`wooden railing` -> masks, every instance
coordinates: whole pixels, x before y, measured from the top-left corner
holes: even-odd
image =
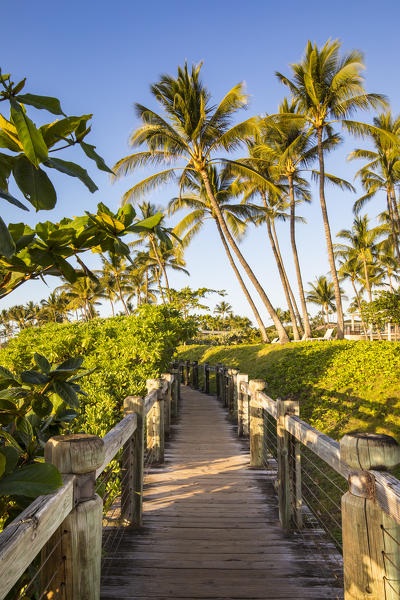
[[[280,523],[284,529],[302,535],[310,526],[323,534],[322,542],[312,547],[323,553],[327,546],[340,558],[339,586],[341,577],[346,600],[392,600],[400,598],[400,481],[389,472],[400,463],[400,446],[391,436],[367,433],[346,434],[339,443],[300,419],[299,401],[273,399],[265,393],[266,382],[262,380],[249,380],[248,375],[220,364],[214,366],[188,361],[176,363],[184,382],[206,393],[213,387],[217,396],[235,420],[239,437],[249,437],[251,468],[272,470],[276,467],[275,486],[278,494]],[[327,557],[326,568],[333,562]],[[304,541],[312,539],[308,533]]]
[[[4,599],[10,592],[13,599],[32,597],[71,600],[98,600],[100,596],[100,576],[105,552],[102,559],[102,539],[106,531],[108,508],[103,511],[103,500],[110,489],[114,490],[111,504],[118,506],[118,518],[112,525],[129,525],[138,527],[142,524],[143,476],[146,463],[162,462],[164,458],[164,439],[170,429],[171,418],[177,416],[180,385],[177,370],[147,382],[148,395],[144,397],[127,397],[124,402],[124,419],[103,438],[85,434],[57,436],[48,441],[45,448],[45,460],[57,466],[63,477],[63,486],[52,494],[39,497],[0,533],[0,600]],[[103,498],[95,492],[102,488]]]

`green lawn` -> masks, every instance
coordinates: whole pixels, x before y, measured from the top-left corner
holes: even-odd
[[[391,434],[400,442],[400,342],[355,342],[345,341],[292,343],[284,346],[259,344],[231,346],[189,346],[178,348],[178,358],[206,361],[213,365],[219,362],[238,369],[252,378],[261,378],[267,380],[267,392],[271,397],[292,398],[300,400],[302,418],[320,430],[336,439],[351,431],[367,431]]]

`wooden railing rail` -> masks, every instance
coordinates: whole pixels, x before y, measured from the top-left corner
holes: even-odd
[[[176,369],[157,380],[147,380],[148,393],[145,398],[127,396],[124,402],[124,418],[102,438],[85,434],[58,436],[50,439],[45,448],[45,460],[56,465],[63,476],[63,486],[52,494],[39,497],[0,533],[0,600],[3,600],[20,579],[28,567],[41,556],[34,576],[40,597],[95,600],[100,599],[100,580],[101,570],[103,502],[96,492],[96,487],[112,461],[123,451],[118,461],[120,486],[118,493],[121,498],[121,518],[124,525],[140,526],[142,521],[142,499],[145,447],[145,428],[147,432],[147,448],[156,443],[158,449],[156,461],[163,461],[164,435],[169,433],[171,417],[176,417],[180,395],[180,379]],[[21,588],[15,595],[20,596]]]
[[[255,468],[269,467],[272,457],[277,467],[276,484],[279,500],[279,514],[281,525],[287,530],[304,528],[304,514],[314,513],[318,527],[326,527],[319,511],[324,510],[333,490],[338,498],[335,505],[340,512],[341,526],[332,514],[332,522],[336,528],[334,541],[337,548],[342,551],[345,600],[392,600],[400,598],[400,481],[388,471],[400,463],[400,447],[394,439],[386,435],[363,433],[345,435],[339,443],[299,418],[299,402],[292,400],[273,400],[263,390],[267,382],[260,380],[249,380],[248,376],[221,364],[213,366],[185,361],[186,382],[195,381],[204,392],[211,393],[210,376],[215,373],[215,389],[217,397],[237,421],[238,436],[249,436],[250,448],[250,465]],[[348,492],[343,485],[343,492],[334,476],[327,474],[330,469],[343,483],[347,480]],[[203,385],[199,385],[197,377],[190,376],[190,369],[202,373]],[[309,487],[311,480],[315,486],[313,499]],[[339,524],[341,532],[336,531]],[[181,369],[181,362],[176,366]]]

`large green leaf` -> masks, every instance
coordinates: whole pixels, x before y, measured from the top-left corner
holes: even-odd
[[[37,371],[31,370],[27,370],[23,372],[20,375],[22,382],[32,385],[37,385],[46,384],[48,381],[48,377],[45,375]]]
[[[20,152],[21,150],[20,146],[3,130],[0,129],[0,147],[5,148],[14,152]]]
[[[6,225],[0,216],[0,254],[10,259],[14,255],[16,251],[16,247],[15,243],[10,234]]]
[[[6,467],[6,458],[4,454],[3,455],[0,449],[0,478],[1,478],[5,471]]]
[[[62,115],[64,114],[61,108],[60,102],[57,98],[53,97],[44,96],[27,93],[28,94],[19,95],[15,98],[21,103],[30,105],[38,109],[43,109],[48,111],[56,115]]]
[[[52,493],[62,485],[62,479],[60,474],[55,466],[47,463],[33,463],[22,468],[15,472],[5,476],[0,481],[0,495],[11,495],[26,496],[32,498],[38,497],[39,495]]]
[[[8,369],[6,367],[0,366],[0,383],[3,382],[13,382],[18,383],[16,378],[14,374]]]
[[[47,159],[48,155],[48,151],[41,132],[36,127],[26,114],[19,103],[12,99],[11,102],[11,117],[17,131],[19,140],[21,142],[25,154],[33,165],[38,167],[39,163]]]
[[[76,392],[71,385],[63,381],[53,381],[53,388],[56,394],[69,406],[75,408],[79,408],[79,400]]]
[[[42,418],[48,416],[51,412],[53,408],[52,402],[50,401],[48,397],[44,396],[38,394],[32,401],[32,409],[36,415]]]
[[[13,163],[15,158],[9,155],[4,153],[0,153],[0,189],[4,191],[8,191],[8,180],[12,170]]]
[[[36,364],[41,370],[44,373],[49,373],[51,366],[47,358],[44,356],[40,354],[35,352],[34,355],[34,360]]]
[[[66,360],[57,366],[55,372],[60,371],[74,371],[78,369],[82,366],[83,362],[83,357],[74,357]]]
[[[36,169],[26,157],[22,156],[15,163],[13,171],[16,182],[27,200],[38,210],[49,210],[55,207],[57,199],[56,192],[53,185],[45,172],[40,169]]]
[[[87,120],[91,118],[91,113],[90,115],[74,116],[67,117],[64,119],[58,120],[51,124],[43,125],[40,129],[46,144],[49,149],[51,147],[59,141],[62,140],[75,131],[83,121],[85,124]]]
[[[113,171],[107,166],[102,157],[98,155],[95,151],[95,146],[86,143],[82,141],[80,143],[83,150],[88,157],[95,161],[98,168],[99,169],[109,173],[113,174]]]
[[[23,204],[9,193],[5,191],[0,189],[0,197],[4,199],[11,204],[12,204],[23,210],[28,211],[30,210]]]
[[[66,174],[70,176],[76,177],[81,180],[92,193],[98,190],[98,188],[88,174],[86,170],[77,164],[69,161],[65,161],[57,158],[49,158],[43,163],[48,167],[56,169],[61,172]]]
[[[5,474],[10,473],[14,470],[17,464],[18,460],[19,454],[16,449],[10,446],[1,446],[0,452],[5,458],[6,463],[5,466]]]

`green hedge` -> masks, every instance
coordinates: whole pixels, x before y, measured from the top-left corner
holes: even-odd
[[[250,378],[264,378],[268,383],[267,391],[271,397],[294,398],[300,401],[302,418],[337,440],[348,431],[373,431],[392,435],[400,441],[400,342],[345,341],[307,342],[284,345],[244,345],[232,347],[217,347],[195,346],[180,348],[179,357],[208,362],[212,364],[219,362],[238,368],[244,373],[248,373]]]
[[[143,395],[145,391],[145,380],[166,371],[177,345],[193,335],[192,323],[183,320],[179,312],[167,306],[143,306],[134,316],[98,319],[88,322],[80,322],[61,324],[49,324],[36,329],[32,327],[22,331],[17,337],[10,340],[6,348],[0,349],[0,365],[17,371],[34,367],[33,354],[38,352],[44,355],[52,362],[59,362],[75,356],[84,356],[83,368],[97,370],[81,380],[81,387],[89,396],[81,401],[81,407],[78,419],[72,423],[75,431],[84,431],[102,436],[121,419],[121,402],[126,395]]]

